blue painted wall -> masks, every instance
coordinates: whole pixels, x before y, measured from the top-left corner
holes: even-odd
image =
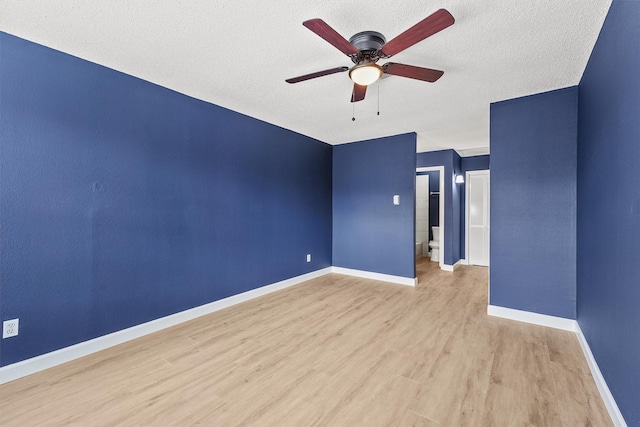
[[[640,261],[638,245],[640,241],[640,44],[640,2],[614,0],[579,87],[578,199],[578,321],[604,377],[625,419],[629,426],[640,426]]]
[[[445,191],[444,206],[445,212],[444,259],[444,263],[448,265],[453,265],[461,259],[461,248],[460,244],[461,230],[461,217],[460,213],[461,205],[460,197],[462,184],[455,184],[454,179],[455,174],[462,173],[461,157],[453,150],[442,150],[438,151],[417,153],[416,167],[421,167],[444,166]],[[442,203],[442,195],[440,195],[440,203]]]
[[[491,304],[506,307],[572,319],[576,319],[576,243],[577,177],[576,173],[577,151],[577,117],[578,87],[573,87],[536,95],[491,104],[490,114],[491,160],[491,239],[490,243],[491,259],[490,281],[491,291]]]
[[[453,168],[451,176],[452,183],[451,186],[452,190],[451,190],[453,205],[453,244],[452,263],[455,264],[462,258],[462,248],[460,244],[462,233],[462,200],[464,184],[455,184],[455,176],[462,173],[462,159],[453,149],[452,152]]]
[[[413,133],[334,146],[333,153],[333,266],[413,278],[415,274],[414,252],[415,248],[415,187],[416,135]],[[394,194],[400,195],[400,206],[393,205],[392,198]]]
[[[466,186],[467,188],[466,175],[466,171],[489,170],[490,155],[481,155],[479,156],[461,157],[461,167],[463,176],[465,176],[465,184],[460,186],[460,203],[461,209],[460,213],[461,217],[460,238],[461,258],[466,258]]]
[[[478,155],[480,156],[461,157],[462,168],[463,172],[469,171],[482,170],[488,170],[490,165],[490,155]]]
[[[0,341],[0,365],[5,365],[147,321],[331,265],[332,146],[277,127],[0,32],[0,313],[2,320],[20,317],[20,336]],[[306,264],[306,253],[312,253],[313,262]],[[411,145],[398,143],[393,149]]]

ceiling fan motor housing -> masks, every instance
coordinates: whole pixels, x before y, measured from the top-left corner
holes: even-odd
[[[349,40],[350,43],[358,49],[360,60],[370,56],[373,53],[379,50],[386,42],[384,35],[375,31],[364,31],[354,34]]]

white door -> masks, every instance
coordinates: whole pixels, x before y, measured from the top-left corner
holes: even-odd
[[[467,172],[467,241],[468,263],[474,265],[489,266],[489,239],[490,235],[489,224],[490,207],[489,203],[490,179],[490,174],[488,170]]]
[[[416,243],[422,242],[422,255],[427,255],[429,249],[428,245],[429,239],[429,175],[416,175],[416,182]]]

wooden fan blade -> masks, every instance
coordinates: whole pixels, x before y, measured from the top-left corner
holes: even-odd
[[[383,56],[389,57],[398,53],[430,36],[452,25],[455,21],[452,15],[445,9],[440,9],[434,13],[407,30],[396,37],[384,45],[380,50]]]
[[[358,54],[358,50],[343,37],[321,19],[316,18],[303,22],[303,25],[331,44],[345,54],[349,56]]]
[[[353,91],[352,94],[351,98],[351,102],[357,102],[363,100],[364,100],[367,88],[367,86],[365,86],[359,85],[354,83]]]
[[[350,68],[346,67],[337,67],[330,69],[321,71],[293,78],[286,79],[286,82],[291,84],[312,79],[323,76],[346,71]]]
[[[396,63],[390,62],[382,66],[384,73],[409,78],[430,82],[436,82],[444,73],[443,71]]]

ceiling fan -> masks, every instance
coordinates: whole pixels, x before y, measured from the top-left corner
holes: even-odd
[[[434,34],[452,25],[455,21],[452,15],[445,9],[440,9],[388,42],[381,33],[373,31],[363,31],[352,36],[348,41],[322,20],[317,18],[303,22],[303,25],[324,39],[349,57],[355,65],[350,68],[345,66],[333,68],[287,79],[287,83],[296,83],[332,74],[349,71],[349,77],[353,80],[354,84],[350,102],[362,101],[365,97],[367,86],[375,82],[384,74],[395,75],[430,82],[434,82],[444,75],[443,71],[391,62],[380,66],[376,63],[383,58],[388,58],[400,52]]]

